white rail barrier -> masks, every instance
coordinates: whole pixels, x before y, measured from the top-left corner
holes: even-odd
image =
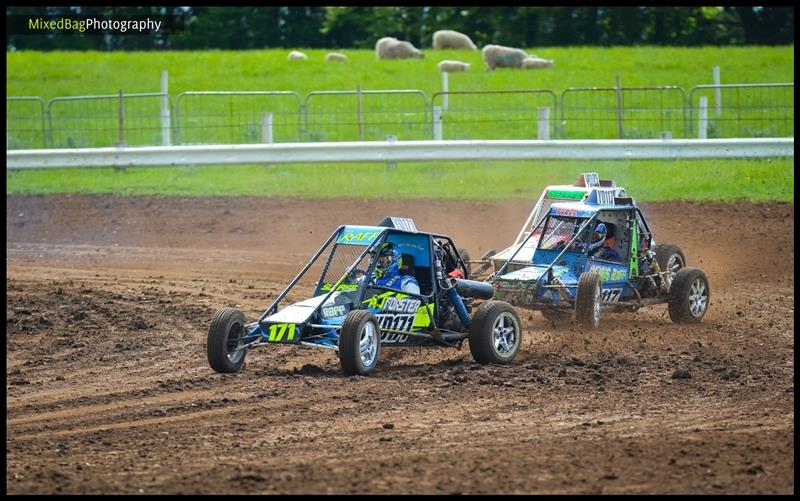
[[[78,167],[122,167],[192,165],[362,162],[381,163],[471,160],[636,159],[758,158],[794,156],[794,138],[743,138],[739,139],[623,140],[469,140],[296,143],[174,146],[70,149],[7,150],[7,169]]]

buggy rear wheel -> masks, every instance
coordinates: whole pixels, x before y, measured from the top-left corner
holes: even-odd
[[[581,274],[580,276],[576,294],[575,313],[576,323],[588,329],[595,329],[599,326],[601,298],[601,285],[600,278],[597,272],[589,271]]]
[[[506,364],[511,362],[518,351],[521,340],[521,323],[518,313],[510,304],[503,301],[490,300],[481,304],[477,309],[470,323],[469,332],[469,345],[470,351],[475,361],[481,364],[495,363],[500,364]]]
[[[699,323],[706,313],[710,298],[710,289],[707,277],[700,269],[687,267],[678,270],[674,277],[669,291],[668,304],[669,316],[674,323]]]
[[[380,329],[377,319],[374,314],[367,310],[354,310],[349,313],[341,327],[339,343],[339,356],[342,369],[346,375],[367,375],[376,367],[379,356],[380,348]]]
[[[656,260],[659,266],[661,272],[666,272],[665,276],[665,290],[669,291],[675,275],[678,270],[686,267],[686,260],[682,251],[677,245],[671,244],[662,244],[657,246],[653,249],[656,254]],[[660,283],[660,279],[656,283]]]
[[[224,308],[217,311],[212,319],[207,338],[207,355],[209,363],[212,369],[221,373],[230,373],[237,372],[241,367],[245,358],[246,350],[241,348],[242,339],[244,335],[245,315],[240,311],[233,308]]]

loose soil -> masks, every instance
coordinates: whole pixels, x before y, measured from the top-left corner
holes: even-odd
[[[35,493],[794,493],[794,205],[786,204],[643,203],[658,243],[678,243],[691,265],[704,269],[711,283],[711,306],[702,324],[673,325],[663,304],[636,312],[604,315],[599,330],[586,333],[571,323],[553,324],[536,312],[520,310],[525,329],[522,348],[511,366],[478,365],[464,348],[384,349],[376,372],[367,377],[344,377],[333,351],[282,345],[249,351],[243,371],[223,376],[209,369],[204,343],[215,310],[235,306],[255,320],[339,224],[375,224],[385,215],[412,216],[420,229],[448,234],[474,257],[512,242],[534,202],[475,203],[471,202],[85,196],[7,196],[7,493]]]

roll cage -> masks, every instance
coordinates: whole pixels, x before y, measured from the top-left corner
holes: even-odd
[[[450,237],[442,234],[417,232],[388,227],[359,226],[341,225],[334,231],[287,286],[256,321],[246,326],[246,342],[250,345],[258,341],[257,336],[266,331],[267,318],[277,313],[282,302],[318,260],[325,255],[326,250],[330,248],[312,297],[321,299],[314,301],[313,309],[307,312],[307,322],[295,322],[312,328],[321,329],[337,328],[341,325],[321,324],[313,320],[319,318],[319,311],[338,292],[347,291],[359,310],[363,307],[368,291],[384,291],[401,292],[396,289],[378,285],[367,279],[359,280],[354,275],[360,271],[364,277],[373,277],[377,261],[374,255],[370,256],[366,270],[357,268],[373,250],[387,241],[394,243],[404,242],[415,251],[416,255],[401,253],[401,256],[409,256],[416,266],[407,272],[415,277],[420,285],[420,294],[402,293],[420,299],[424,308],[435,305],[440,287],[439,282],[448,271],[459,267],[465,274],[468,269]],[[326,281],[340,245],[354,244],[362,247],[336,281]],[[438,308],[432,308],[434,314],[430,316],[432,329],[438,329]],[[391,328],[381,327],[381,331],[394,332]],[[414,334],[406,331],[396,331],[405,334]]]
[[[567,252],[583,254],[585,260],[588,256],[588,246],[582,246],[582,250],[576,250],[574,244],[585,235],[590,235],[589,230],[594,228],[601,214],[609,212],[619,212],[628,213],[625,227],[616,230],[625,232],[628,239],[627,256],[621,256],[627,259],[631,278],[638,276],[639,241],[649,248],[654,245],[652,234],[639,207],[632,205],[615,206],[607,205],[587,207],[585,212],[571,215],[555,214],[553,208],[536,223],[518,248],[496,273],[491,275],[487,281],[491,283],[504,274],[516,255],[523,247],[526,242],[535,234],[537,229],[542,230],[532,264],[536,264],[537,256],[546,259],[547,266],[541,276],[546,278],[544,282],[537,280],[532,291],[534,297],[541,285],[547,287],[553,285],[553,267],[560,262]],[[545,231],[548,223],[553,217],[579,219],[584,219],[581,223],[575,226],[572,235],[559,251],[543,248],[547,243]],[[629,202],[631,199],[616,199],[620,202]],[[543,249],[545,253],[538,253]]]

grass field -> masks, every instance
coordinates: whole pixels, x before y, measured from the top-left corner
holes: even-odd
[[[372,50],[342,50],[350,59],[345,64],[324,63],[325,50],[306,50],[309,61],[287,61],[288,51],[279,49],[243,51],[91,52],[42,52],[24,51],[7,53],[7,96],[40,96],[46,100],[52,97],[99,94],[160,92],[160,71],[169,70],[171,96],[186,91],[231,90],[295,91],[303,95],[315,90],[354,90],[358,84],[363,89],[418,89],[430,95],[441,90],[441,77],[436,65],[443,59],[461,60],[472,64],[472,71],[450,74],[449,90],[549,89],[559,93],[569,87],[598,86],[614,86],[617,74],[625,86],[676,85],[688,91],[691,86],[713,83],[712,68],[719,65],[722,83],[794,82],[794,46],[768,47],[684,47],[556,47],[526,48],[527,53],[556,60],[552,70],[525,71],[510,69],[487,71],[479,52],[424,49],[425,59],[377,61]]]
[[[614,179],[639,201],[687,200],[731,201],[736,200],[793,202],[794,160],[790,159],[678,161],[603,161],[581,162],[557,161],[528,162],[404,163],[390,169],[384,164],[266,166],[262,165],[134,168],[120,171],[109,168],[64,169],[7,172],[7,193],[103,193],[172,195],[249,196],[282,196],[312,198],[348,197],[363,198],[451,198],[485,200],[500,199],[535,199],[548,184],[572,184],[581,172],[596,171],[604,178]]]
[[[40,96],[46,100],[58,96],[148,92],[159,92],[161,69],[170,71],[169,93],[173,97],[184,91],[233,90],[295,91],[302,96],[316,90],[345,90],[418,89],[430,96],[441,90],[441,77],[436,65],[442,59],[459,59],[473,64],[471,72],[450,74],[449,90],[551,89],[558,95],[568,87],[613,86],[618,75],[624,86],[676,85],[688,91],[694,85],[712,83],[712,67],[720,65],[722,83],[794,82],[794,47],[618,47],[614,48],[576,47],[527,48],[528,53],[555,60],[554,69],[531,71],[504,69],[487,72],[479,52],[426,50],[423,60],[376,61],[373,50],[343,50],[351,60],[343,64],[324,63],[325,50],[306,50],[309,61],[287,61],[288,50],[153,52],[7,52],[7,96]],[[141,168],[118,171],[111,169],[74,169],[7,173],[7,193],[91,193],[291,196],[314,197],[451,197],[477,199],[532,198],[547,184],[570,183],[583,171],[596,171],[630,189],[639,200],[693,199],[702,200],[770,200],[793,201],[793,158],[768,160],[567,162],[488,162],[401,164],[390,170],[384,164]],[[482,138],[529,137],[531,133],[494,124]],[[231,142],[259,142],[260,130],[248,123]],[[276,141],[291,140],[298,122],[275,123]],[[460,138],[444,117],[445,138]],[[157,121],[146,132],[158,138],[161,130]],[[423,139],[408,132],[399,131],[399,139]],[[105,132],[113,141],[116,126],[112,122]],[[319,136],[311,140],[331,140],[337,137]],[[188,141],[209,142],[199,135]],[[371,139],[382,139],[383,128]]]

